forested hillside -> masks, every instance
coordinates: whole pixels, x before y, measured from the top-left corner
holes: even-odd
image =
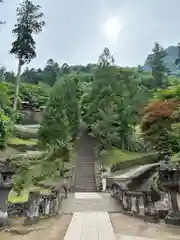
[[[79,65],[72,66],[65,63],[61,65],[53,59],[49,59],[43,69],[37,68],[30,69],[28,65],[36,56],[36,43],[33,36],[41,33],[42,29],[46,27],[44,17],[39,5],[35,5],[29,0],[24,0],[17,9],[17,22],[13,28],[14,39],[10,53],[16,57],[18,65],[17,76],[13,71],[9,72],[5,67],[1,67],[0,72],[0,146],[2,150],[6,149],[9,137],[14,134],[14,127],[22,117],[22,103],[26,102],[37,108],[44,106],[43,117],[38,134],[38,143],[45,152],[36,159],[32,158],[25,162],[23,158],[17,161],[18,168],[14,183],[17,189],[21,189],[27,184],[34,184],[50,176],[57,175],[57,171],[63,173],[65,163],[70,161],[78,133],[83,129],[93,136],[99,144],[100,151],[108,151],[116,148],[134,152],[147,152],[164,150],[168,148],[172,151],[172,155],[180,151],[179,117],[180,81],[179,76],[172,76],[164,61],[167,52],[156,42],[152,51],[153,57],[149,63],[151,67],[150,71],[144,71],[143,67],[139,66],[132,68],[117,66],[116,61],[108,48],[104,48],[97,58],[97,63],[90,63],[85,66]],[[174,59],[177,70],[179,69],[180,53]],[[25,14],[27,9],[31,9],[29,15]],[[21,71],[24,66],[26,71]]]

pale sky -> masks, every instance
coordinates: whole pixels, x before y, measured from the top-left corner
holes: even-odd
[[[114,56],[116,64],[124,66],[132,66],[144,63],[146,56],[151,50],[155,41],[159,41],[162,46],[166,47],[172,45],[176,45],[180,40],[180,29],[179,18],[180,0],[87,0],[33,0],[33,2],[42,6],[42,10],[45,15],[46,25],[43,31],[36,37],[37,47],[37,58],[31,62],[31,66],[36,68],[43,67],[49,58],[52,58],[60,64],[66,62],[69,64],[84,64],[97,62],[98,57],[104,48],[109,47]],[[6,21],[5,25],[1,26],[0,37],[1,41],[0,48],[0,65],[4,65],[9,70],[15,70],[17,66],[17,62],[14,56],[9,55],[9,52],[13,38],[11,31],[16,20],[16,6],[22,1],[18,0],[4,0],[4,4],[0,5],[0,20]]]

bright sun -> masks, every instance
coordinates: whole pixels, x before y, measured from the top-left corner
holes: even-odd
[[[116,17],[112,17],[110,18],[106,21],[106,22],[104,26],[104,32],[108,38],[114,41],[116,41],[118,37],[120,30],[121,32],[122,26],[118,18]]]

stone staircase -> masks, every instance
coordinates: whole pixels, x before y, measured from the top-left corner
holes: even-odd
[[[87,134],[88,133],[83,133],[79,140],[77,148],[78,149],[77,156],[76,166],[75,175],[75,191],[78,192],[92,192],[96,191],[96,187],[94,169],[94,161],[95,159],[93,145],[93,141],[92,137]]]

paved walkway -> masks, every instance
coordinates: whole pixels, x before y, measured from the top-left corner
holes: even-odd
[[[75,213],[74,213],[73,217],[66,234],[64,240],[75,240],[73,239],[80,240],[116,240],[116,239],[110,220],[109,216],[107,212],[77,212]]]
[[[74,240],[72,239],[81,240],[116,240],[116,239],[111,223],[108,213],[105,211],[88,211],[88,205],[90,206],[94,206],[93,203],[97,201],[96,206],[98,206],[102,205],[103,199],[104,201],[103,196],[97,193],[75,193],[75,197],[74,195],[76,201],[80,200],[80,201],[84,202],[88,212],[81,206],[81,212],[75,212],[73,215],[72,219],[65,236],[64,240]],[[82,210],[84,209],[85,211]]]
[[[62,208],[62,213],[66,214],[70,214],[76,212],[111,212],[111,213],[115,212],[119,212],[120,208],[120,207],[116,200],[112,198],[111,197],[109,193],[78,193],[80,192],[73,194],[68,194],[68,200],[67,198],[65,202],[64,200],[61,210]]]
[[[107,211],[105,210],[103,211],[101,206],[103,205],[105,200],[104,195],[105,194],[91,193],[75,193],[74,196],[75,202],[82,201],[78,203],[82,206],[75,205],[73,206],[74,208],[78,206],[78,207],[81,211],[77,212],[76,210],[74,213],[71,222],[67,230],[64,240],[75,240],[73,239],[80,240],[150,240],[150,238],[145,238],[139,237],[132,235],[131,236],[127,235],[121,235],[117,239],[113,229],[109,215]],[[95,211],[93,208],[88,208],[88,206],[92,206],[91,205],[95,207]],[[92,204],[96,202],[95,206]],[[87,208],[86,210],[84,207],[85,205]],[[151,240],[156,240],[152,238],[151,238]],[[110,200],[113,201],[113,199]]]

